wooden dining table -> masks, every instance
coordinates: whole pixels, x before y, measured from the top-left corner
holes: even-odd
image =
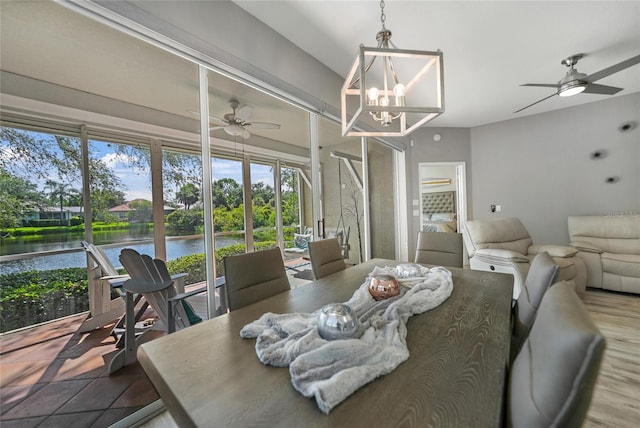
[[[363,386],[337,406],[327,415],[319,410],[314,399],[305,397],[293,388],[288,369],[263,365],[256,356],[254,339],[242,339],[239,334],[242,327],[266,313],[310,313],[329,303],[347,301],[375,267],[394,266],[401,262],[385,259],[374,259],[280,294],[142,345],[138,349],[138,359],[178,426],[183,427],[303,427],[499,427],[502,423],[510,339],[510,320],[513,277],[507,274],[451,268],[454,286],[451,296],[437,308],[408,318],[406,342],[411,356],[392,372]]]

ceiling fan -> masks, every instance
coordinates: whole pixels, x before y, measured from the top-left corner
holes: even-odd
[[[228,102],[233,112],[228,113],[221,117],[211,115],[210,117],[214,122],[218,122],[220,125],[209,127],[210,130],[224,129],[225,132],[233,136],[241,136],[246,139],[251,135],[248,129],[280,129],[280,124],[265,122],[249,122],[253,110],[253,106],[245,105],[240,106],[237,100],[232,99]]]
[[[561,63],[569,68],[566,75],[555,84],[547,84],[527,83],[520,86],[549,87],[556,88],[556,92],[514,112],[517,113],[543,101],[556,95],[563,96],[571,96],[582,92],[596,94],[613,95],[624,89],[610,86],[595,84],[594,82],[608,76],[640,63],[640,55],[636,56],[604,69],[590,75],[578,72],[574,67],[577,63],[586,54],[576,54],[562,60]]]

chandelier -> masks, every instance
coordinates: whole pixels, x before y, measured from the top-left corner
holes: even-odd
[[[439,50],[435,52],[398,49],[391,41],[392,32],[385,27],[386,16],[384,12],[385,2],[380,0],[382,29],[376,34],[377,48],[360,46],[359,52],[341,90],[341,119],[343,136],[385,136],[390,137],[405,136],[444,112],[443,55]]]

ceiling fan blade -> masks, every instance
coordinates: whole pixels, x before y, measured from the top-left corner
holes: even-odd
[[[210,127],[209,130],[210,131],[222,129],[225,127],[223,126],[213,126],[215,127]]]
[[[264,122],[252,122],[248,124],[245,124],[255,129],[280,129],[281,125],[280,124]]]
[[[242,138],[247,139],[252,135],[245,129],[242,134]]]
[[[214,121],[222,125],[228,125],[229,123],[228,121],[223,118],[217,116],[211,115],[210,114],[209,119],[212,121]]]
[[[623,88],[619,88],[615,87],[596,84],[591,83],[587,85],[587,86],[583,93],[600,94],[609,95],[613,95],[623,90]]]
[[[530,107],[539,103],[552,97],[557,95],[557,92],[556,92],[531,104],[518,110],[514,112],[514,114],[522,111]]]
[[[530,83],[526,83],[528,84],[523,84],[519,86],[524,86],[541,87],[546,87],[557,88],[558,85],[556,84],[542,84]]]
[[[249,105],[244,105],[240,107],[235,111],[235,118],[240,120],[244,122],[248,121],[252,113],[253,109],[253,107]]]
[[[220,117],[213,115],[209,115],[209,119],[212,120],[219,122],[222,124],[227,125],[228,123],[227,121]],[[200,116],[200,112],[196,110],[187,110],[187,112],[194,115],[199,117]]]
[[[588,75],[586,78],[582,79],[589,83],[594,82],[610,75],[616,73],[634,65],[640,63],[640,55],[635,56],[612,66],[606,68],[595,73]]]

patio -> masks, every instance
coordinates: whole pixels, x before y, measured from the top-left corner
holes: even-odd
[[[108,370],[109,363],[116,353],[115,340],[110,334],[111,324],[87,333],[79,333],[78,329],[88,315],[80,314],[30,328],[19,330],[0,336],[0,426],[5,427],[107,427],[160,398],[137,361],[109,375]],[[291,288],[307,283],[307,279],[294,276],[309,277],[310,263],[302,258],[287,262]],[[192,301],[197,312],[201,311],[206,298],[199,301]],[[154,313],[149,309],[142,318],[153,317]],[[159,336],[165,333],[152,331],[146,334]]]

